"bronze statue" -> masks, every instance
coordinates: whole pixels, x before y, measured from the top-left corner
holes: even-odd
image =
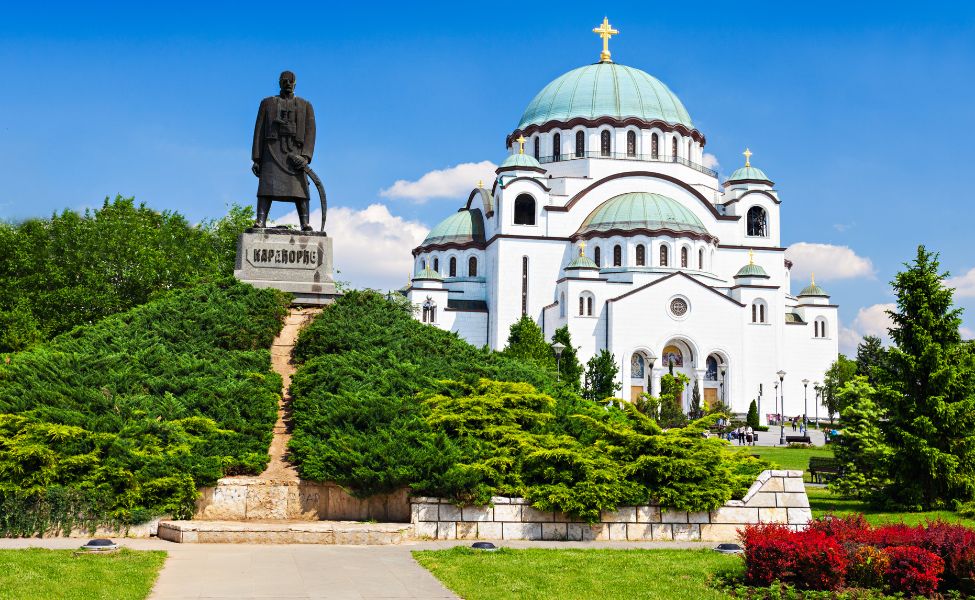
[[[265,228],[268,215],[273,201],[293,202],[297,210],[302,231],[312,231],[309,221],[310,204],[309,188],[306,176],[311,178],[318,189],[322,204],[322,226],[324,230],[326,203],[323,186],[309,166],[313,156],[316,137],[316,128],[314,112],[311,103],[294,95],[296,76],[290,71],[283,71],[279,77],[280,93],[276,96],[267,97],[261,102],[255,126],[252,149],[253,171],[259,179],[256,228]]]

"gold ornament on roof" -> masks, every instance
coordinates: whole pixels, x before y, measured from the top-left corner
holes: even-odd
[[[750,149],[746,147],[746,149],[743,153],[746,159],[745,166],[746,167],[750,167],[750,158],[753,154],[750,150]]]
[[[516,140],[519,144],[519,154],[524,154],[524,148],[526,140],[523,136],[524,135],[520,135]]]
[[[811,272],[811,285],[813,286],[817,285],[815,283],[815,276],[814,272]]]
[[[753,249],[749,249],[749,265],[754,265],[754,254]]]
[[[619,31],[615,29],[610,25],[607,17],[604,17],[602,24],[598,27],[591,30],[595,33],[599,35],[603,42],[603,48],[600,57],[601,62],[611,62],[611,56],[608,46],[610,38],[614,35],[619,34]]]
[[[579,254],[580,256],[584,256],[584,251],[586,246],[586,242],[584,240],[580,242],[579,247]]]
[[[478,189],[482,189],[483,187],[483,181],[481,180],[479,180],[477,184]]]

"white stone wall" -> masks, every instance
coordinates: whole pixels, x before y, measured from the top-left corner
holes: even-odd
[[[535,510],[521,498],[494,497],[490,506],[459,507],[443,499],[431,497],[415,497],[411,499],[411,517],[415,537],[423,539],[552,540],[584,541],[589,540],[654,541],[701,541],[705,542],[736,541],[740,528],[751,523],[782,523],[799,530],[811,520],[811,514],[801,472],[775,470],[762,472],[743,499],[730,501],[716,510],[701,512],[674,511],[651,505],[622,507],[615,511],[602,513],[600,523],[590,524],[559,513]]]

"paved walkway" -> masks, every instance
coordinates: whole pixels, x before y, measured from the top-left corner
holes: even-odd
[[[780,434],[780,429],[778,425],[770,426],[769,432],[758,432],[758,437],[755,446],[779,446]],[[823,431],[810,428],[808,433],[814,446],[824,446],[824,436]],[[787,423],[784,432],[784,436],[801,435],[798,430],[793,433],[791,425]],[[738,441],[731,441],[732,446],[738,446]]]
[[[149,600],[224,599],[365,599],[380,598],[403,599],[429,599],[458,598],[427,571],[418,565],[410,555],[413,550],[438,549],[471,544],[466,541],[417,542],[393,546],[246,545],[242,544],[177,544],[154,539],[117,540],[123,546],[139,550],[165,550],[170,554]],[[519,542],[495,542],[512,548],[611,548],[624,549],[647,548],[711,548],[715,544],[663,542]],[[57,548],[77,548],[86,540],[57,538],[53,539],[0,539],[0,549],[34,547]]]

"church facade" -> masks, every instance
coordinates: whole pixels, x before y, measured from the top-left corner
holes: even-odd
[[[434,227],[414,252],[414,275],[406,294],[417,309],[417,319],[457,333],[474,345],[503,349],[511,325],[526,314],[540,324],[548,340],[559,327],[567,326],[582,363],[603,349],[611,351],[619,366],[620,397],[630,401],[643,392],[658,393],[662,374],[682,372],[691,380],[683,400],[686,411],[695,385],[704,403],[722,401],[741,414],[752,400],[760,398],[760,414],[813,415],[816,399],[813,382],[820,382],[838,353],[837,307],[814,281],[794,295],[779,225],[783,202],[767,174],[751,164],[747,149],[745,163],[724,182],[704,164],[705,139],[676,95],[647,72],[612,62],[606,43],[614,32],[606,20],[596,31],[605,40],[600,62],[569,71],[542,88],[505,140],[509,153],[490,182],[479,182],[456,212]],[[776,396],[784,399],[784,411],[776,407]]]

